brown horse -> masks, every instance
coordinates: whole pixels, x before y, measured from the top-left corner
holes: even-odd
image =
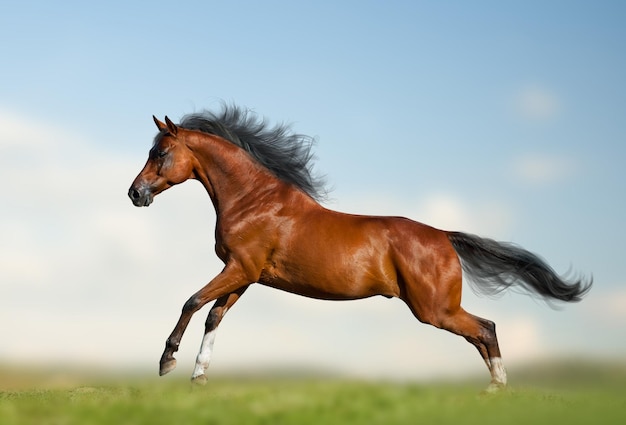
[[[145,166],[131,185],[128,194],[135,206],[149,206],[156,195],[173,186],[192,178],[201,182],[212,200],[217,218],[215,235],[217,256],[225,263],[224,269],[185,303],[179,320],[167,341],[160,362],[160,375],[166,374],[176,367],[173,355],[193,314],[210,301],[216,300],[207,317],[204,336],[192,378],[194,382],[204,383],[217,327],[225,314],[242,295],[250,284],[257,283],[308,297],[329,300],[354,300],[378,295],[401,298],[419,321],[447,330],[463,337],[477,348],[491,373],[490,391],[506,386],[506,378],[493,322],[470,314],[461,307],[462,270],[479,291],[492,295],[515,284],[547,300],[578,301],[591,288],[592,280],[576,279],[570,282],[560,277],[539,257],[517,246],[463,233],[442,231],[406,218],[353,215],[328,210],[316,202],[324,196],[322,181],[313,176],[311,166],[311,139],[291,132],[288,126],[270,127],[250,113],[235,107],[224,107],[219,114],[207,112],[185,116],[178,126],[165,117],[165,123],[153,118],[159,130]]]

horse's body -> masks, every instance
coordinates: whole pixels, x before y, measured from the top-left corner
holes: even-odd
[[[318,204],[322,184],[310,174],[310,139],[290,133],[286,127],[269,128],[238,108],[225,109],[221,116],[205,113],[188,116],[177,126],[166,117],[165,124],[154,118],[159,131],[146,164],[131,186],[129,195],[135,206],[148,206],[157,194],[190,178],[200,180],[210,196],[216,211],[216,253],[225,264],[224,270],[186,302],[177,325],[168,339],[160,363],[160,373],[165,374],[175,367],[174,353],[193,314],[210,301],[217,300],[207,318],[204,337],[192,379],[204,383],[217,326],[224,315],[253,282],[309,297],[330,300],[352,300],[379,295],[402,298],[418,320],[463,336],[477,348],[491,373],[490,390],[504,387],[506,380],[493,322],[471,315],[461,308],[462,270],[475,279],[478,289],[488,293],[497,292],[516,283],[550,300],[577,301],[590,289],[591,281],[566,282],[538,257],[518,247],[458,232],[446,232],[405,218],[350,215],[329,210]]]

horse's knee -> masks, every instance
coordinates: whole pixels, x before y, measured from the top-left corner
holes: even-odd
[[[197,295],[193,295],[193,296],[189,298],[185,304],[183,305],[182,312],[185,313],[194,313],[199,308],[201,303],[199,298]]]

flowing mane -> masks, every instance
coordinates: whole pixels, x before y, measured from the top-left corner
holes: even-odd
[[[278,178],[294,185],[318,201],[326,198],[325,180],[313,173],[313,162],[314,156],[311,149],[315,141],[312,137],[294,133],[289,125],[283,124],[271,126],[262,118],[250,111],[234,106],[225,105],[219,113],[205,110],[201,112],[185,115],[178,126],[185,129],[194,130],[218,136],[240,147],[246,151],[258,162],[268,169]]]

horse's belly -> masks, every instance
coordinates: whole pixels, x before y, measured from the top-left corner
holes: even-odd
[[[399,289],[395,280],[379,277],[359,275],[357,271],[348,271],[334,275],[327,272],[317,272],[303,273],[302,268],[293,273],[286,273],[280,270],[270,268],[263,271],[259,283],[271,287],[292,293],[312,298],[328,300],[349,300],[365,298],[377,295],[382,295],[388,297],[399,297]]]

